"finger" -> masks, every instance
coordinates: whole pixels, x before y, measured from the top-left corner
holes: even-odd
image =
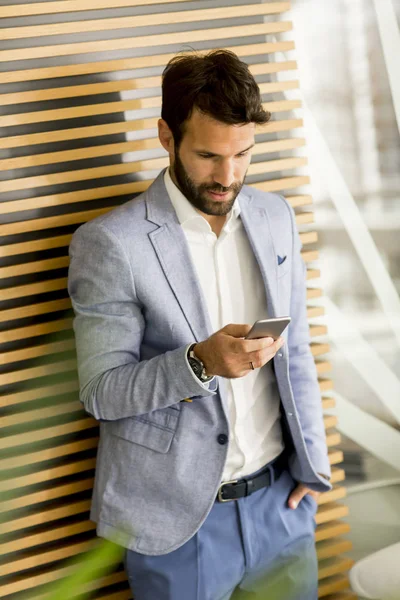
[[[274,343],[274,339],[271,337],[266,337],[264,338],[260,338],[252,340],[243,340],[242,345],[243,343],[243,351],[246,353],[256,352],[272,346]]]
[[[272,359],[281,347],[282,347],[283,343],[282,337],[277,339],[276,341],[266,347],[254,352],[249,353],[246,357],[246,362],[252,362],[255,368],[260,368]],[[265,338],[268,339],[273,339],[271,338]]]
[[[299,484],[295,489],[290,495],[288,500],[288,504],[291,509],[296,509],[299,503],[305,495],[307,493],[307,489],[303,484]]]
[[[251,325],[245,324],[229,324],[220,330],[223,332],[233,337],[238,338],[245,338],[247,334],[248,334],[252,327]]]

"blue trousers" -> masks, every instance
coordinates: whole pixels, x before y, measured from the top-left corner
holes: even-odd
[[[211,511],[203,524],[194,536],[179,548],[168,554],[156,556],[148,556],[127,549],[124,558],[124,563],[134,600],[317,600],[317,562],[314,542],[316,502],[312,497],[306,495],[295,510],[288,508],[287,501],[290,493],[297,485],[287,470],[270,487],[262,488],[250,496],[226,503],[215,502]]]

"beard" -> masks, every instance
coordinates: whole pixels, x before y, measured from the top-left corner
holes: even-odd
[[[240,182],[236,182],[228,187],[224,187],[216,183],[212,184],[203,184],[197,185],[189,176],[185,169],[177,151],[175,154],[175,159],[173,169],[178,186],[180,190],[189,202],[198,210],[208,215],[219,216],[226,216],[230,211],[244,183],[244,179]],[[232,196],[225,201],[215,201],[207,195],[207,191],[222,193],[231,192]]]

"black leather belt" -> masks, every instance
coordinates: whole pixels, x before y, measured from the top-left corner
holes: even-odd
[[[246,497],[264,487],[270,486],[274,481],[278,479],[281,474],[287,467],[287,457],[285,451],[279,456],[273,462],[266,466],[262,472],[255,476],[248,476],[238,480],[234,480],[223,482],[219,488],[217,496],[217,501],[222,502],[226,502],[239,499],[239,498]]]

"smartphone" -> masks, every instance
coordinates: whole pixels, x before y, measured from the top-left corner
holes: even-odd
[[[291,317],[287,316],[285,317],[280,317],[261,320],[256,321],[248,334],[245,339],[256,339],[266,337],[271,337],[275,340],[279,337],[284,330],[289,324],[291,320]]]

